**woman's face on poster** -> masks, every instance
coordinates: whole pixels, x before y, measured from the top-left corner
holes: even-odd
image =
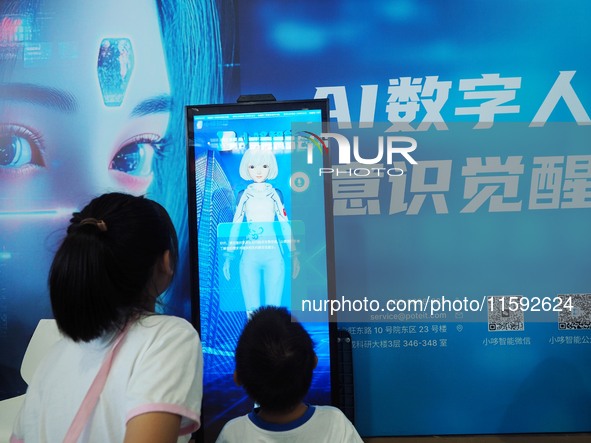
[[[23,202],[35,195],[35,200],[62,206],[73,202],[82,203],[77,199],[108,190],[120,189],[135,193],[144,193],[152,179],[151,164],[167,125],[170,90],[160,35],[156,6],[139,0],[122,2],[43,2],[44,9],[37,11],[33,20],[22,13],[3,18],[4,27],[14,30],[13,44],[22,48],[2,84],[2,145],[0,149],[3,185],[10,188],[10,195]],[[2,31],[4,41],[10,38],[9,31]]]
[[[79,1],[38,1],[38,7],[32,16],[25,11],[15,11],[0,17],[0,220],[3,233],[0,248],[4,262],[42,248],[49,234],[64,227],[72,212],[96,195],[111,191],[122,191],[137,194],[145,193],[153,179],[152,166],[162,147],[162,141],[168,124],[170,108],[170,87],[163,51],[156,3],[139,0],[83,2]],[[46,274],[34,277],[45,286]],[[29,257],[30,261],[39,261],[38,257]]]

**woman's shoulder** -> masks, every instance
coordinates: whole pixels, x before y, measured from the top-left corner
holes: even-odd
[[[171,336],[179,335],[187,338],[198,337],[197,331],[193,325],[183,318],[170,315],[158,314],[154,314],[145,316],[134,322],[129,329],[129,335],[135,339],[145,340],[149,337],[164,336],[170,335]]]
[[[197,332],[193,325],[185,319],[180,317],[162,314],[153,314],[142,317],[133,324],[132,330],[136,330],[142,333],[146,333],[148,331],[156,331],[160,332],[165,331],[174,331],[172,330],[192,332],[196,334]]]
[[[140,355],[149,354],[156,352],[164,355],[170,352],[174,354],[175,350],[200,348],[200,340],[196,329],[185,319],[173,316],[154,314],[142,318],[136,321],[129,329],[123,345],[127,352]]]

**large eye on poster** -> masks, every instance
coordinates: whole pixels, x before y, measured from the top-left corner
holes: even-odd
[[[334,404],[335,339],[336,325],[330,322],[327,310],[309,308],[320,306],[334,294],[332,225],[330,183],[320,172],[327,152],[316,146],[314,135],[321,133],[328,114],[328,100],[265,102],[187,107],[189,208],[193,285],[197,309],[195,323],[199,326],[204,352],[204,393],[201,436],[205,442],[214,441],[223,425],[230,419],[249,412],[254,406],[240,387],[235,386],[233,379],[235,345],[250,313],[264,305],[286,306],[301,321],[312,337],[319,360],[307,401],[320,404]]]

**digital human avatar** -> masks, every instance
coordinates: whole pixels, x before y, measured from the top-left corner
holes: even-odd
[[[273,150],[256,147],[246,150],[240,162],[239,173],[243,179],[251,182],[239,195],[231,229],[222,272],[227,280],[231,279],[231,262],[239,257],[239,274],[241,289],[247,314],[264,305],[281,305],[284,291],[286,268],[291,269],[291,278],[297,278],[300,266],[292,236],[290,224],[280,191],[267,181],[277,177],[279,170]]]

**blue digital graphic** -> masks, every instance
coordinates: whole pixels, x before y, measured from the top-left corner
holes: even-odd
[[[130,40],[125,38],[110,38],[108,39],[103,39],[100,46],[97,65],[97,73],[104,103],[107,106],[117,106],[121,105],[133,71],[134,63],[134,55],[132,46]]]
[[[415,1],[377,1],[362,5],[353,1],[306,2],[290,5],[263,0],[240,5],[241,41],[241,89],[243,93],[269,92],[281,99],[328,97],[331,101],[332,132],[361,137],[360,158],[377,160],[364,165],[354,159],[351,145],[351,164],[339,164],[335,143],[331,143],[333,192],[336,255],[337,299],[352,311],[339,313],[340,324],[352,334],[357,428],[362,436],[590,432],[591,403],[590,311],[591,288],[587,274],[591,212],[591,153],[588,144],[591,104],[590,61],[582,56],[591,42],[591,5],[584,1],[570,1],[567,9],[553,1],[531,2]],[[444,299],[482,305],[483,310],[438,313],[385,311],[387,301],[440,301]],[[414,165],[400,155],[378,157],[377,136],[403,136],[415,139]],[[574,310],[551,310],[560,306],[556,299],[574,301]],[[528,304],[528,309],[508,310],[508,302]],[[368,309],[371,300],[381,303],[375,312]]]
[[[336,143],[330,144],[334,209],[337,300],[363,309],[339,313],[340,325],[352,334],[357,428],[363,437],[389,436],[591,432],[590,284],[588,276],[591,210],[591,151],[588,145],[591,118],[590,1],[568,1],[378,0],[362,3],[352,0],[279,2],[271,1],[98,2],[1,2],[0,12],[0,292],[0,401],[25,394],[20,368],[26,346],[39,320],[52,317],[46,285],[49,264],[71,213],[97,194],[115,190],[148,195],[167,207],[179,232],[181,261],[173,286],[163,298],[165,312],[191,319],[185,150],[185,106],[236,101],[240,94],[273,93],[278,100],[329,98],[333,132],[361,139],[359,156],[376,162],[361,164],[350,151],[353,164],[339,164]],[[201,321],[206,366],[205,389],[221,401],[205,420],[223,421],[251,407],[242,391],[232,385],[234,343],[247,317],[241,300],[226,305],[220,293],[242,294],[239,278],[225,279],[217,227],[233,221],[240,191],[249,185],[238,176],[240,157],[231,150],[295,134],[288,119],[267,119],[255,131],[236,121],[232,130],[203,124],[195,161],[199,218]],[[281,191],[290,222],[304,226],[306,255],[298,255],[304,274],[288,283],[290,304],[298,306],[300,291],[322,300],[323,281],[309,277],[322,267],[320,225],[300,209],[318,177],[318,169],[293,168],[283,155],[277,157],[282,177],[268,182]],[[382,311],[388,301],[445,301],[478,302],[478,309],[441,312]],[[377,136],[404,136],[416,140],[415,165],[400,155],[377,157]],[[325,325],[308,321],[321,361],[329,359]],[[312,391],[323,393],[330,377],[321,365]],[[372,299],[380,304],[378,311],[369,310]],[[322,394],[309,401],[327,403]],[[572,308],[557,310],[570,300]]]

